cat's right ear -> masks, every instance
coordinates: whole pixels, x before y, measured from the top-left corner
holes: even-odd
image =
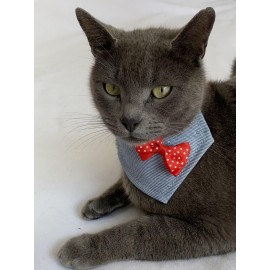
[[[108,53],[112,48],[116,41],[106,29],[104,25],[84,10],[80,8],[77,8],[75,12],[80,25],[85,33],[91,47],[92,52],[95,57],[98,55],[102,55]]]

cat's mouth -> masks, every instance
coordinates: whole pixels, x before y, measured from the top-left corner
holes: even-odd
[[[135,146],[143,144],[147,142],[149,140],[135,137],[131,134],[127,137],[121,139],[125,140],[128,144]]]

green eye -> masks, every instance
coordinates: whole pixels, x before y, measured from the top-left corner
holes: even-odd
[[[116,96],[120,95],[120,88],[112,84],[108,83],[104,83],[103,85],[104,89],[108,94],[112,96]]]
[[[160,99],[164,98],[170,94],[172,87],[168,86],[158,86],[160,87],[155,87],[152,91],[153,96],[156,98]]]

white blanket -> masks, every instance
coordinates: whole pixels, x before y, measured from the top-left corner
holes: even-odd
[[[235,55],[235,2],[228,0],[214,0],[210,1],[194,0],[98,0],[82,0],[78,1],[70,0],[35,0],[35,11],[35,184],[35,270],[58,270],[63,269],[57,260],[56,253],[66,240],[74,236],[87,232],[92,233],[132,219],[142,214],[139,210],[129,207],[116,211],[110,215],[99,220],[91,221],[85,221],[80,216],[80,209],[88,199],[98,196],[117,180],[120,175],[120,166],[116,154],[113,137],[106,134],[96,133],[88,136],[80,121],[84,120],[80,113],[91,114],[97,114],[88,93],[88,77],[91,64],[93,60],[88,43],[76,19],[74,11],[77,6],[84,8],[101,21],[125,29],[132,29],[138,27],[158,26],[179,27],[188,22],[200,9],[210,6],[216,10],[216,22],[209,40],[205,61],[208,79],[224,79],[228,77],[231,64]],[[209,270],[213,269],[226,270],[235,270],[235,253],[225,255],[209,257],[190,260],[182,260],[162,262],[140,262],[136,261],[118,262],[101,267],[98,269],[145,269],[149,270],[154,269]]]

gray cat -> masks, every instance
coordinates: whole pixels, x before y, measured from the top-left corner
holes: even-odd
[[[99,197],[88,201],[82,211],[83,216],[88,219],[96,219],[130,203],[146,212],[145,216],[138,219],[95,234],[85,234],[68,241],[59,252],[59,258],[62,265],[79,270],[92,268],[96,266],[118,260],[150,260],[155,261],[177,259],[183,259],[220,254],[235,250],[235,129],[236,77],[234,65],[230,79],[222,82],[206,82],[202,61],[215,18],[215,11],[211,8],[202,9],[184,28],[173,30],[162,28],[153,28],[126,32],[100,22],[79,7],[76,11],[77,18],[89,41],[95,60],[95,64],[91,72],[90,87],[95,104],[105,124],[114,135],[132,148],[159,137],[167,138],[181,132],[187,128],[201,111],[215,141],[205,153],[172,196],[167,203],[163,203],[144,193],[132,183],[125,172],[116,184]]]

